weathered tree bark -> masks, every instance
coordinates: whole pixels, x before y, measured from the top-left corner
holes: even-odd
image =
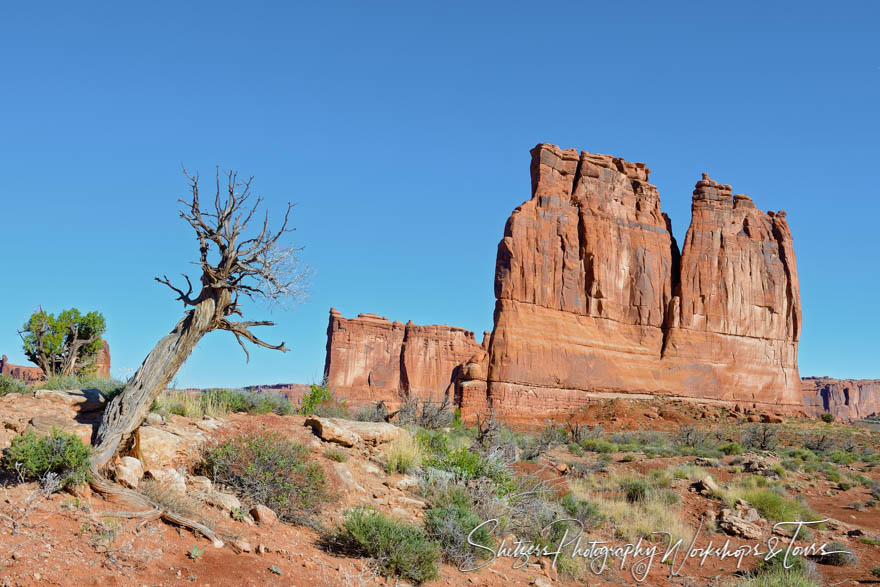
[[[98,442],[93,454],[92,462],[99,471],[105,467],[121,445],[125,445],[147,415],[153,403],[172,380],[184,362],[190,355],[201,338],[213,329],[212,325],[215,321],[217,306],[212,298],[201,302],[182,319],[169,334],[160,339],[121,393],[116,396],[107,407],[97,436]]]
[[[287,228],[290,204],[279,232],[268,231],[268,215],[258,235],[243,240],[242,234],[261,200],[248,210],[241,210],[249,195],[250,180],[239,184],[234,173],[229,172],[226,198],[221,198],[219,170],[213,210],[200,209],[197,177],[187,175],[191,182],[192,199],[180,214],[194,229],[200,245],[201,291],[192,298],[192,284],[187,276],[187,292],[176,287],[165,277],[155,279],[172,289],[189,310],[170,333],[159,341],[121,392],[106,407],[91,460],[92,488],[105,496],[117,497],[130,504],[144,508],[141,512],[125,512],[117,514],[126,517],[161,518],[202,533],[218,546],[224,545],[211,530],[199,523],[165,510],[142,494],[118,487],[104,478],[104,472],[117,452],[128,448],[132,435],[144,420],[154,402],[171,381],[202,337],[213,330],[226,330],[232,333],[248,355],[244,340],[266,348],[288,351],[284,344],[274,345],[264,342],[249,331],[250,327],[274,325],[269,321],[230,321],[229,316],[242,313],[238,302],[240,293],[250,297],[259,296],[272,301],[302,295],[305,273],[294,269],[294,248],[278,246],[279,237],[292,230]],[[214,263],[208,261],[211,246],[216,248],[218,260]]]

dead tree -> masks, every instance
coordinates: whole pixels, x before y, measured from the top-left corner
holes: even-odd
[[[287,227],[292,205],[289,203],[279,230],[270,230],[267,212],[257,233],[247,237],[246,230],[263,198],[251,199],[252,178],[240,183],[235,172],[221,174],[218,168],[213,202],[205,206],[200,202],[198,177],[183,171],[190,183],[191,199],[179,200],[183,206],[179,215],[194,229],[199,245],[200,288],[195,294],[189,276],[184,274],[186,290],[176,286],[164,275],[155,279],[175,292],[185,308],[185,314],[169,334],[160,339],[121,393],[108,404],[100,427],[92,460],[93,488],[101,493],[120,496],[130,503],[152,508],[134,515],[164,518],[201,532],[219,544],[223,544],[204,526],[164,511],[142,495],[119,488],[104,479],[103,472],[116,452],[129,446],[132,435],[144,420],[154,401],[172,380],[201,338],[213,330],[226,330],[234,335],[249,359],[246,341],[262,347],[287,352],[285,344],[268,344],[251,332],[251,327],[275,325],[270,321],[231,320],[231,316],[242,316],[240,301],[243,296],[252,300],[281,304],[304,297],[307,273],[299,267],[296,248],[283,244],[282,237],[295,229]]]

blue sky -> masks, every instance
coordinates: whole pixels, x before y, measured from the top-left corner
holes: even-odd
[[[494,255],[509,212],[529,197],[528,150],[541,141],[647,162],[680,244],[689,223],[691,192],[702,171],[751,196],[760,209],[785,210],[794,236],[804,310],[800,374],[880,378],[880,329],[877,219],[880,215],[877,174],[880,89],[880,6],[874,2],[761,3],[580,2],[308,3],[6,3],[0,10],[0,245],[2,249],[0,352],[24,363],[16,330],[35,307],[100,309],[108,320],[114,375],[131,375],[154,344],[182,316],[182,306],[152,276],[189,271],[198,251],[189,227],[177,217],[176,199],[186,193],[180,163],[209,177],[216,164],[256,176],[255,187],[274,211],[294,200],[295,242],[305,246],[302,259],[315,269],[310,300],[286,312],[248,307],[247,319],[276,319],[277,327],[261,331],[264,339],[286,341],[292,353],[255,349],[248,365],[232,336],[218,331],[205,337],[178,375],[179,386],[208,386],[319,381],[323,369],[328,311],[334,305],[346,316],[370,311],[403,321],[455,324],[478,332],[492,328]]]

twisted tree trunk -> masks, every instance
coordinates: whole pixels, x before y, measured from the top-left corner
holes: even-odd
[[[142,423],[154,402],[171,381],[202,337],[213,329],[216,320],[217,306],[213,298],[208,298],[197,305],[180,321],[171,332],[160,340],[146,358],[136,373],[128,382],[124,390],[115,397],[106,408],[97,437],[97,442],[91,463],[99,470],[104,469],[121,445],[127,443],[134,432]]]

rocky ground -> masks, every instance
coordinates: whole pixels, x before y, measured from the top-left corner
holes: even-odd
[[[221,419],[150,415],[130,456],[116,462],[116,479],[133,488],[149,480],[175,488],[226,543],[219,549],[200,536],[156,520],[123,519],[113,515],[126,506],[108,502],[83,487],[46,495],[36,482],[21,483],[11,472],[5,473],[0,501],[0,576],[2,585],[83,584],[136,585],[198,584],[203,585],[341,585],[404,584],[378,575],[371,561],[329,552],[322,547],[322,529],[335,527],[352,507],[366,503],[391,517],[421,525],[427,504],[416,475],[386,474],[386,446],[407,431],[391,425],[299,416],[233,414]],[[871,569],[880,564],[880,510],[871,494],[871,480],[880,479],[870,455],[836,464],[808,461],[800,463],[785,452],[816,430],[848,439],[850,452],[865,455],[880,439],[876,432],[813,421],[772,422],[783,444],[774,451],[752,451],[715,458],[681,454],[652,454],[655,449],[635,446],[622,433],[657,431],[676,434],[691,423],[701,431],[746,426],[760,414],[733,413],[691,405],[617,401],[596,404],[578,414],[578,423],[595,438],[576,445],[556,442],[531,460],[514,464],[516,472],[536,474],[561,495],[570,491],[607,508],[604,519],[587,533],[593,539],[622,544],[633,538],[633,521],[626,518],[626,509],[657,517],[658,525],[674,519],[688,538],[703,524],[695,546],[728,542],[732,547],[765,542],[774,535],[771,522],[735,492],[744,478],[761,479],[792,496],[799,496],[827,523],[798,544],[839,541],[857,555],[858,562],[842,566],[816,564],[819,584],[845,584],[872,581]],[[230,492],[191,472],[201,446],[242,433],[276,431],[307,446],[328,477],[332,495],[312,528],[279,522],[270,510],[243,503]],[[90,441],[103,406],[103,398],[89,392],[42,391],[34,394],[0,397],[0,449],[29,427],[43,433],[57,426]],[[496,560],[483,570],[466,574],[445,563],[433,585],[476,585],[633,584],[630,565],[612,565],[600,575],[585,572],[576,577],[561,574],[542,558],[515,569],[510,558]],[[720,585],[730,581],[737,569],[736,560],[710,557],[701,565],[698,560],[686,561],[676,577],[669,577],[671,565],[654,563],[645,585]],[[658,511],[639,501],[620,508],[619,488],[635,479],[666,495],[666,505]],[[755,559],[746,559],[743,569],[753,568]],[[786,541],[785,532],[776,531],[777,538]]]

